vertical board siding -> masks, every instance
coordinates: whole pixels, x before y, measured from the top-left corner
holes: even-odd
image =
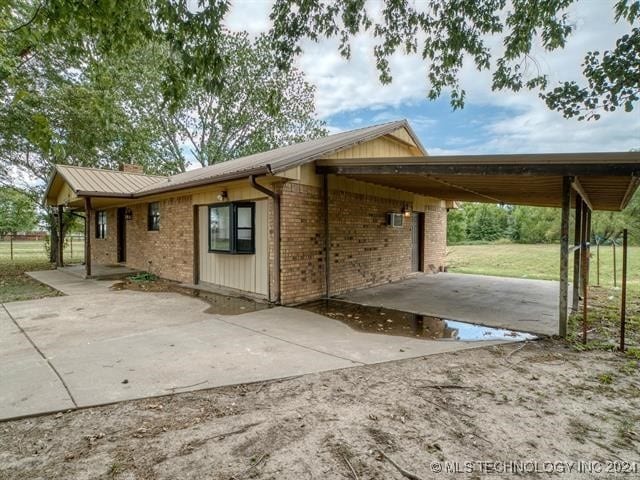
[[[200,268],[200,280],[208,283],[262,295],[268,295],[268,268],[267,237],[268,233],[267,214],[267,201],[255,201],[255,241],[256,253],[251,255],[235,255],[220,253],[211,253],[207,250],[209,246],[208,231],[208,206],[199,206]]]

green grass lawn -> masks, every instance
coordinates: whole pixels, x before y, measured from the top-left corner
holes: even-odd
[[[466,273],[550,280],[559,280],[559,261],[560,249],[558,245],[491,244],[489,245],[463,245],[450,247],[447,261],[450,272]],[[613,254],[611,246],[600,247],[600,287],[613,287]],[[628,254],[628,285],[630,289],[640,290],[640,247],[630,247]],[[597,260],[596,249],[592,247],[590,265],[590,284],[594,286],[598,284],[597,279]],[[619,287],[622,271],[622,250],[619,246],[616,250],[617,278],[617,284]],[[570,280],[573,264],[573,256],[570,255]]]
[[[19,261],[24,260],[28,261],[37,260],[46,260],[48,257],[44,241],[13,241],[13,259]],[[64,249],[65,262],[82,262],[84,257],[84,247],[83,240],[75,238],[72,243],[69,238],[65,243],[65,251]],[[6,261],[11,259],[11,245],[9,241],[5,240],[0,241],[0,262]]]
[[[44,259],[37,257],[34,257],[11,261],[4,257],[0,258],[0,303],[47,297],[60,295],[60,293],[43,284],[32,279],[25,274],[26,271],[45,270],[53,268],[53,265]]]

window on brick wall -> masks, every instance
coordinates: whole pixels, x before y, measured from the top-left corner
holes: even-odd
[[[158,231],[160,228],[160,207],[159,202],[153,202],[148,204],[148,231]]]
[[[107,211],[96,211],[96,233],[95,235],[97,239],[105,239],[107,232]]]
[[[208,226],[209,230],[209,251],[236,254],[251,254],[255,253],[255,204],[251,202],[234,202],[236,203],[219,204],[209,206]]]

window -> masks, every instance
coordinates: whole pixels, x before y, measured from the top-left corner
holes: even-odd
[[[96,211],[96,239],[105,239],[107,231],[107,211]]]
[[[209,251],[216,252],[223,252],[235,254],[251,254],[255,253],[255,203],[230,203],[229,204],[213,205],[209,207]]]
[[[160,210],[158,202],[148,203],[148,231],[158,231],[160,228]]]

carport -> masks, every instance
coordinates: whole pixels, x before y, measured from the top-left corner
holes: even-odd
[[[619,211],[625,208],[639,185],[640,167],[640,152],[614,152],[608,153],[436,156],[386,158],[359,158],[317,161],[317,172],[325,176],[325,186],[329,175],[342,176],[374,184],[451,201],[465,201],[562,208],[561,229],[560,264],[557,310],[558,334],[566,336],[569,309],[575,310],[579,308],[580,292],[586,298],[589,266],[588,256],[591,233],[591,212],[595,210]],[[569,293],[569,264],[572,252],[574,265],[573,288]],[[331,240],[328,227],[325,232],[327,263],[330,255]],[[573,234],[573,245],[570,245],[571,209],[574,209]],[[331,271],[327,268],[327,285],[331,284]],[[465,291],[459,291],[459,301],[465,300]]]

